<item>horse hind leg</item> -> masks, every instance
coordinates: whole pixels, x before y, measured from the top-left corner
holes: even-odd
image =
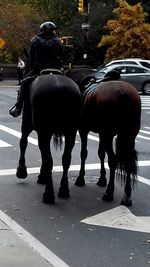
[[[103,196],[103,200],[107,201],[111,201],[113,200],[114,188],[115,188],[114,185],[115,173],[117,165],[116,156],[113,150],[113,144],[112,146],[113,141],[113,137],[109,137],[111,138],[106,138],[105,140],[106,150],[108,157],[108,165],[110,170],[109,181],[106,189]]]
[[[42,184],[46,184],[45,187],[45,191],[43,194],[43,202],[47,204],[54,204],[55,202],[54,187],[53,189],[52,173],[53,161],[50,149],[50,145],[51,135],[47,133],[44,133],[38,132],[38,139],[39,147],[41,154],[42,163],[39,176],[37,182],[38,183]]]
[[[99,136],[99,142],[98,155],[100,159],[101,164],[100,177],[97,183],[98,186],[103,187],[107,185],[106,172],[104,163],[105,159],[105,148],[104,143],[102,139],[103,138]]]
[[[132,206],[131,191],[132,193],[131,184],[131,179],[130,174],[127,174],[125,187],[124,190],[124,196],[121,201],[121,205],[127,206],[128,208],[128,206]]]
[[[69,187],[68,182],[68,172],[71,162],[71,158],[72,150],[75,144],[76,133],[77,132],[73,130],[72,132],[70,131],[69,133],[65,134],[65,144],[64,151],[62,157],[63,174],[62,177],[60,184],[59,192],[58,193],[58,197],[66,199],[70,197]]]
[[[137,174],[137,153],[135,149],[135,138],[131,136],[128,137],[118,137],[116,141],[116,149],[117,157],[119,164],[121,178],[124,179],[125,185],[124,190],[124,194],[121,204],[127,206],[131,206],[132,204],[131,193],[132,195],[132,188],[131,181],[134,186]],[[132,182],[131,180],[132,177]]]
[[[28,174],[27,175],[27,170],[25,162],[25,154],[28,143],[28,137],[31,132],[32,132],[32,128],[28,127],[28,125],[25,125],[27,126],[22,128],[22,133],[20,141],[20,153],[19,162],[17,168],[16,174],[17,178],[21,179],[25,179],[26,178]]]
[[[78,178],[76,180],[75,184],[76,186],[80,186],[80,187],[85,185],[85,178],[84,180],[85,172],[85,163],[88,155],[87,144],[87,138],[88,132],[87,132],[83,130],[83,132],[80,128],[79,135],[80,133],[81,143],[81,150],[80,154],[81,158],[81,164]]]

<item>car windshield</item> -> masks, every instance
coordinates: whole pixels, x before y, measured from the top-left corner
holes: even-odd
[[[145,67],[150,69],[150,63],[143,61],[141,61],[140,64]]]
[[[107,64],[104,64],[100,65],[97,69],[97,71],[99,71],[105,67],[106,65]]]
[[[102,72],[107,73],[107,72],[112,70],[113,69],[112,66],[104,66],[102,67],[97,69],[98,72]]]

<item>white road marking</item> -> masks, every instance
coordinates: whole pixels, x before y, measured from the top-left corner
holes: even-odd
[[[11,147],[13,145],[8,144],[8,143],[1,140],[0,141],[0,147]]]
[[[4,176],[15,175],[16,173],[16,169],[2,169],[4,170],[0,170],[0,176]],[[100,163],[97,163],[93,164],[85,164],[85,170],[99,170],[100,168]],[[40,172],[40,167],[35,167],[31,168],[27,168],[28,174],[36,174]],[[141,182],[150,186],[150,180],[140,176],[137,177],[137,178],[139,182]],[[71,165],[69,169],[69,171],[79,171],[80,169],[80,165]],[[150,161],[139,161],[138,164],[138,166],[150,166]],[[54,166],[53,168],[53,172],[61,172],[63,171],[62,166]],[[105,168],[109,170],[108,163],[105,163]]]
[[[150,138],[145,136],[143,136],[139,134],[138,133],[137,137],[142,139],[149,140],[150,140]]]
[[[54,267],[69,267],[69,265],[68,265],[58,257],[50,250],[34,237],[22,227],[13,220],[6,214],[2,211],[0,209],[0,220],[1,220],[13,230],[17,235],[33,249],[39,253],[41,257],[42,257]]]
[[[88,139],[99,142],[99,137],[98,137],[88,134]]]
[[[21,136],[21,133],[18,131],[12,129],[8,127],[1,125],[0,126],[0,130],[3,130],[1,131],[7,132],[7,133],[19,138],[20,140]],[[38,146],[38,140],[29,136],[28,138],[28,142],[34,145]],[[74,141],[77,143],[78,143],[78,141]],[[64,137],[63,140],[64,142]]]
[[[21,137],[21,133],[18,131],[12,129],[6,126],[2,125],[0,125],[0,130],[1,130],[8,133],[9,134],[10,134],[20,139]],[[34,145],[38,146],[38,140],[29,136],[28,138],[28,142]],[[88,139],[98,142],[99,142],[99,137],[89,134],[88,135]],[[138,133],[137,137],[142,139],[149,140],[150,140],[150,138],[139,134]],[[1,143],[0,142],[0,147],[4,147],[13,146],[11,145],[10,145],[6,143],[6,145],[5,145]],[[141,133],[150,134],[148,131],[140,130]],[[144,128],[148,129],[150,128],[146,127]],[[78,143],[80,142],[76,141],[74,142]],[[79,135],[79,133],[76,134]],[[64,142],[64,137],[63,140]],[[2,140],[1,142],[3,142]],[[137,140],[136,141],[137,143]]]
[[[82,223],[99,226],[115,228],[119,229],[123,229],[132,231],[136,231],[141,232],[150,233],[150,217],[138,217],[132,214],[130,210],[126,207],[124,206],[120,206],[104,212],[103,212],[94,216],[88,217],[81,221]]]
[[[19,138],[21,138],[21,133],[8,127],[1,125],[0,126],[0,130],[1,130],[8,133],[9,134],[13,135]],[[28,137],[28,142],[32,144],[37,146],[38,144],[38,143],[37,139],[30,137]]]
[[[146,134],[150,135],[150,132],[144,130],[140,130],[140,132]]]

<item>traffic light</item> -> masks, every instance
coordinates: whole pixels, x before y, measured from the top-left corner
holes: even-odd
[[[65,47],[66,43],[66,38],[62,37],[60,37],[61,44],[62,43]]]
[[[60,37],[60,40],[65,47],[73,47],[72,40],[73,40],[73,36],[64,36]]]
[[[83,15],[84,11],[84,0],[78,0],[78,13],[81,15]]]

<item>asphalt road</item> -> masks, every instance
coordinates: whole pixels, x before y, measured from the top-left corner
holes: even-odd
[[[0,209],[4,212],[31,234],[70,267],[125,267],[129,266],[134,267],[144,267],[149,266],[150,262],[150,158],[150,96],[142,96],[142,101],[143,105],[141,130],[137,139],[136,145],[139,156],[139,181],[135,187],[133,193],[133,206],[129,209],[120,206],[120,202],[122,197],[123,189],[118,181],[116,181],[115,197],[112,203],[103,202],[101,199],[103,195],[104,189],[96,186],[96,182],[99,176],[99,160],[97,154],[98,143],[97,136],[91,133],[88,144],[89,153],[87,161],[86,184],[85,188],[77,188],[74,184],[75,179],[77,178],[80,161],[80,138],[77,136],[75,145],[72,156],[72,162],[69,174],[69,183],[71,196],[69,200],[58,199],[57,194],[61,177],[61,157],[62,151],[55,151],[51,143],[54,162],[54,167],[53,178],[56,197],[56,204],[51,206],[42,203],[42,195],[44,191],[44,187],[36,183],[38,173],[41,161],[37,143],[37,137],[35,132],[32,132],[26,155],[26,163],[30,173],[25,180],[20,180],[16,178],[15,173],[19,155],[19,142],[21,118],[13,118],[9,116],[8,111],[15,101],[17,87],[13,87],[1,86],[0,91],[0,177],[1,184],[0,189]]]

